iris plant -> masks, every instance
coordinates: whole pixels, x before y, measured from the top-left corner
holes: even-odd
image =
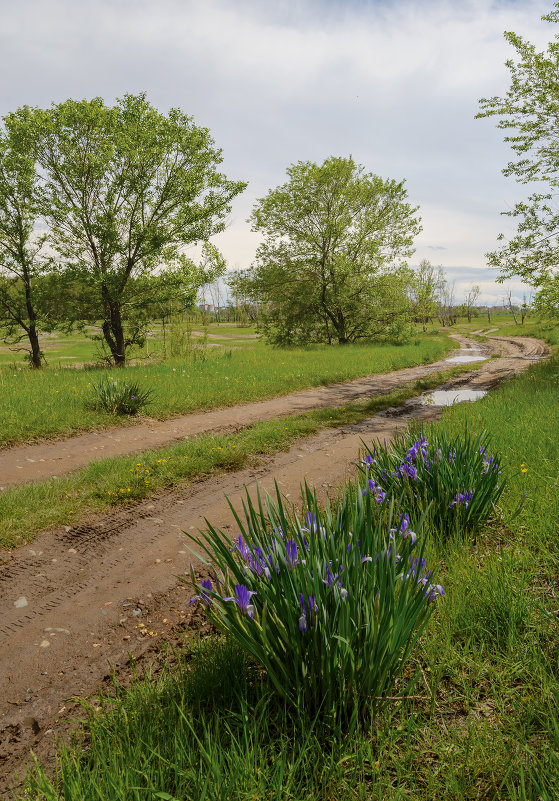
[[[466,429],[463,435],[450,439],[441,429],[432,429],[428,440],[423,432],[418,436],[409,431],[389,446],[380,446],[366,450],[361,461],[361,468],[365,474],[369,490],[376,499],[384,497],[400,501],[414,522],[424,518],[430,531],[441,540],[457,534],[474,534],[490,515],[504,488],[504,483],[501,479],[500,459],[497,455],[488,456],[486,436],[471,437]]]
[[[189,536],[216,571],[216,589],[198,582],[191,571],[191,583],[208,616],[222,631],[227,633],[263,667],[272,685],[290,703],[333,715],[336,719],[372,706],[378,712],[385,696],[394,694],[394,680],[400,674],[414,644],[436,606],[434,601],[445,594],[441,586],[435,583],[425,564],[423,539],[411,530],[410,513],[399,509],[374,487],[349,483],[334,508],[321,509],[311,488],[305,487],[303,501],[307,513],[302,520],[276,489],[276,498],[257,496],[255,503],[249,495],[243,505],[243,518],[233,509],[239,532],[232,543],[226,534],[210,526],[203,537]],[[415,458],[421,459],[421,442]]]

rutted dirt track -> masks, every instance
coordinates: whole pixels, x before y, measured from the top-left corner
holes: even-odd
[[[371,376],[349,382],[304,390],[286,396],[248,404],[191,414],[162,421],[150,419],[131,426],[114,428],[80,435],[62,440],[19,446],[0,450],[0,486],[58,476],[94,461],[113,456],[162,447],[174,441],[209,431],[222,432],[234,430],[258,420],[266,420],[288,414],[296,414],[322,407],[342,405],[379,394],[385,394],[432,373],[449,368],[450,364],[443,360],[431,364],[402,369],[391,373]],[[497,352],[517,357],[532,358],[544,355],[547,351],[544,345],[533,339],[509,340],[500,338],[497,344]],[[512,370],[514,365],[505,362],[492,364],[491,377]],[[465,348],[469,343],[477,350],[491,351],[495,349],[455,335],[458,343]]]
[[[10,554],[0,571],[0,790],[32,749],[44,760],[53,759],[55,736],[68,728],[68,698],[92,694],[110,671],[110,665],[123,670],[130,654],[155,653],[159,642],[181,639],[184,631],[201,626],[198,610],[188,607],[188,590],[172,574],[184,574],[191,561],[203,572],[203,567],[187,549],[184,533],[204,526],[204,517],[222,528],[234,525],[224,494],[237,506],[246,486],[253,489],[256,481],[266,490],[272,491],[274,477],[283,493],[296,501],[303,479],[323,491],[341,484],[352,470],[361,439],[388,438],[411,418],[434,419],[439,410],[409,402],[400,410],[388,410],[356,425],[322,432],[296,444],[288,451],[259,461],[255,467],[197,482],[182,491],[171,491],[73,528],[46,532],[30,545]],[[205,429],[230,427],[318,406],[333,405],[387,391],[449,364],[441,363],[327,388],[322,388],[258,404],[204,414]],[[492,338],[491,350],[504,354],[452,383],[487,389],[504,378],[529,366],[531,359],[548,355],[548,349],[537,340]],[[120,448],[126,435],[126,450],[103,450],[102,456],[155,446],[153,439],[141,440],[139,426],[104,434]],[[202,414],[167,423],[159,445],[195,432],[186,423]],[[85,437],[27,447],[49,450],[50,466],[58,451]],[[2,452],[4,457],[22,451],[18,448]],[[4,463],[0,461],[1,483],[5,483]],[[20,480],[28,475],[18,470]]]

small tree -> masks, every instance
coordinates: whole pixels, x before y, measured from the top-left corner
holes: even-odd
[[[205,241],[223,229],[232,198],[244,189],[247,184],[227,180],[216,168],[222,159],[207,130],[196,126],[190,118],[177,109],[171,109],[165,117],[147,102],[145,94],[126,95],[113,107],[107,107],[100,98],[89,101],[66,101],[47,111],[20,109],[12,118],[31,123],[37,146],[37,158],[45,180],[43,212],[52,229],[52,240],[64,265],[73,269],[96,291],[100,301],[103,336],[115,365],[123,366],[127,348],[141,339],[141,332],[132,325],[127,331],[123,309],[135,279],[149,274],[179,257],[181,247],[200,240]]]
[[[479,285],[473,285],[470,289],[466,291],[465,296],[465,304],[466,314],[469,324],[472,318],[473,310],[479,297],[481,291]]]
[[[438,305],[440,301],[440,295],[441,289],[444,283],[444,275],[442,267],[434,267],[428,260],[423,259],[415,273],[412,288],[412,297],[413,313],[416,320],[422,323],[424,333],[426,330],[427,322],[436,316]]]
[[[413,238],[420,230],[417,208],[408,204],[403,182],[384,179],[366,172],[351,159],[330,157],[321,165],[300,161],[287,169],[288,181],[258,201],[250,219],[253,230],[265,236],[257,251],[256,263],[237,285],[239,293],[258,302],[262,311],[262,328],[271,341],[280,344],[335,341],[342,344],[366,337],[402,337],[409,331],[411,309],[408,295],[412,277],[403,260],[413,252]]]

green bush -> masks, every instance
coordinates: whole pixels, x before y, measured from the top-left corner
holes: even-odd
[[[394,505],[380,509],[362,486],[349,484],[335,509],[322,510],[310,489],[305,487],[306,520],[302,522],[292,507],[286,508],[280,494],[254,505],[247,493],[243,520],[234,512],[240,531],[232,549],[230,536],[210,526],[203,538],[188,535],[217,569],[213,583],[208,580],[198,583],[193,572],[190,581],[210,619],[263,667],[272,685],[287,702],[310,713],[320,712],[337,721],[356,711],[381,708],[433,609],[432,601],[444,593],[441,586],[432,584],[432,577],[425,565],[424,546],[408,527],[407,515],[395,516]]]

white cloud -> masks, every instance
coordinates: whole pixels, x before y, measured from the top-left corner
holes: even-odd
[[[551,8],[550,0],[501,1],[481,0],[441,0],[382,2],[342,0],[262,2],[258,0],[91,0],[27,0],[5,9],[0,37],[0,70],[11,79],[4,82],[0,115],[24,104],[44,106],[72,97],[102,96],[109,102],[126,92],[147,91],[151,101],[162,110],[177,105],[211,130],[224,155],[224,172],[250,182],[248,190],[234,205],[230,228],[217,239],[231,265],[248,265],[258,242],[245,220],[255,199],[285,179],[285,166],[298,159],[320,161],[330,155],[350,154],[370,170],[385,177],[406,178],[411,201],[421,206],[425,230],[419,239],[417,257],[438,262],[436,246],[448,267],[463,265],[484,269],[484,253],[496,246],[496,235],[508,222],[498,215],[528,193],[499,174],[510,156],[492,120],[474,120],[480,97],[503,94],[509,84],[505,60],[513,55],[501,33],[513,29],[542,48],[555,31],[539,17]]]

